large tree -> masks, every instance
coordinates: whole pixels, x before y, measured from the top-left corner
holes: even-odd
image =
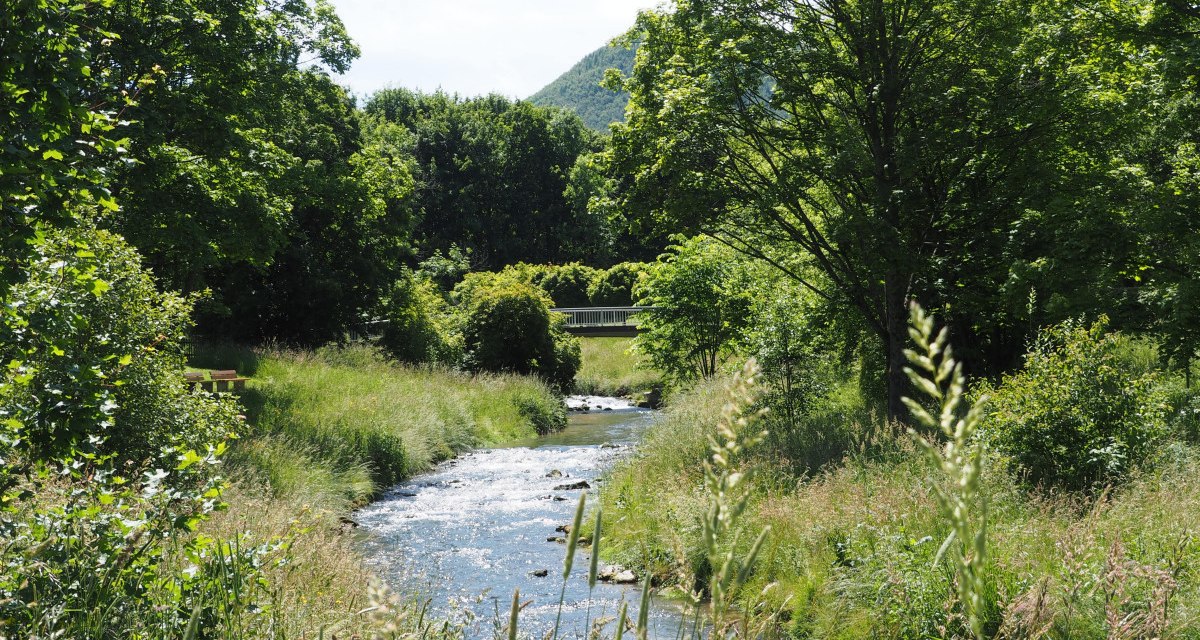
[[[453,245],[469,248],[477,265],[497,268],[522,261],[564,263],[576,260],[603,261],[608,251],[606,221],[587,210],[587,198],[568,191],[573,167],[582,154],[600,149],[600,136],[586,128],[577,116],[556,108],[544,108],[494,95],[463,100],[443,93],[424,95],[402,89],[387,89],[374,94],[365,105],[366,113],[405,128],[416,164],[418,222],[415,233],[424,251],[448,251]]]
[[[1022,349],[1031,291],[1040,283],[1062,290],[1103,292],[1120,280],[1120,265],[1130,251],[1126,230],[1100,206],[1112,185],[1092,179],[1112,169],[1093,142],[1122,133],[1117,106],[1094,97],[1112,83],[1100,70],[1076,63],[1093,48],[1084,28],[1061,28],[1084,16],[1054,3],[1022,0],[678,0],[674,12],[643,12],[632,35],[643,42],[634,72],[622,85],[632,94],[627,124],[614,128],[610,163],[623,183],[624,206],[660,223],[712,234],[741,250],[787,267],[774,256],[802,252],[817,267],[818,279],[793,270],[791,275],[818,295],[858,314],[880,340],[885,363],[889,415],[902,416],[907,306],[914,297],[943,308],[979,366],[1008,364]],[[1032,256],[1064,236],[1078,254],[1048,276]],[[1106,235],[1104,246],[1085,243],[1068,229]],[[1043,233],[1054,222],[1063,234]],[[1013,269],[1024,263],[1025,281]]]

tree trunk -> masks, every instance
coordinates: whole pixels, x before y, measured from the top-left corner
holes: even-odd
[[[890,421],[908,421],[908,412],[901,399],[909,393],[910,383],[904,370],[906,359],[903,352],[907,341],[908,314],[905,284],[908,280],[896,274],[889,274],[885,287],[884,299],[886,364],[887,402],[887,416]]]

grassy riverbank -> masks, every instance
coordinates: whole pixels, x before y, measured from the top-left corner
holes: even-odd
[[[199,347],[190,364],[205,368],[235,368],[252,378],[243,397],[248,424],[225,458],[230,485],[223,498],[229,507],[204,525],[206,534],[219,537],[246,531],[248,543],[277,545],[276,562],[267,566],[272,637],[291,638],[344,635],[364,632],[368,619],[358,612],[380,603],[372,595],[370,576],[352,546],[350,509],[367,501],[381,489],[468,448],[507,441],[559,428],[566,422],[560,399],[541,382],[529,377],[498,375],[472,376],[452,371],[412,368],[391,364],[366,347],[328,348],[313,352],[225,347]]]
[[[906,434],[879,429],[858,450],[808,476],[796,476],[775,451],[764,450],[752,463],[754,494],[740,522],[740,546],[748,547],[762,527],[772,527],[753,579],[742,594],[749,601],[766,592],[767,611],[777,608],[794,638],[944,638],[947,617],[955,614],[954,573],[934,559],[949,530],[930,491],[935,475]],[[1106,638],[1119,626],[1135,638],[1154,631],[1162,637],[1193,637],[1200,625],[1200,542],[1200,451],[1182,441],[1163,444],[1151,466],[1123,485],[1094,495],[1032,492],[996,462],[988,467],[982,492],[989,498],[989,632],[997,637]],[[652,428],[637,455],[614,469],[602,492],[606,523],[604,544],[610,560],[655,574],[662,583],[692,588],[705,583],[710,572],[701,541],[701,522],[707,504],[701,487],[709,434],[725,400],[717,383],[680,398],[661,423]]]
[[[662,377],[660,373],[650,368],[643,357],[631,349],[633,339],[618,337],[584,337],[580,339],[582,363],[576,377],[576,391],[582,394],[612,396],[625,396],[647,391],[661,384]]]

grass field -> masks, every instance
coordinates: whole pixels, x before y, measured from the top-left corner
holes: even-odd
[[[939,546],[949,533],[930,490],[935,477],[907,434],[878,428],[871,444],[809,476],[798,476],[775,461],[767,445],[750,465],[754,490],[748,509],[738,523],[742,554],[764,527],[771,527],[754,576],[742,593],[746,607],[763,595],[760,612],[777,610],[791,638],[945,638],[947,620],[954,620],[955,574],[936,560]],[[1200,471],[1200,449],[1177,441],[1162,448],[1152,469],[1120,487],[1093,495],[1030,492],[998,463],[987,468],[983,489],[989,501],[989,637],[1028,638],[1194,637],[1200,625]],[[689,590],[705,583],[712,571],[702,547],[700,523],[706,512],[701,461],[708,455],[708,437],[726,399],[716,383],[676,399],[664,420],[653,426],[637,454],[613,470],[601,493],[607,526],[604,543],[608,560],[653,574],[661,583]]]
[[[643,358],[630,350],[632,339],[619,337],[584,337],[580,339],[582,355],[582,365],[576,376],[576,392],[590,395],[623,396],[646,391],[661,383],[661,374],[647,366]]]

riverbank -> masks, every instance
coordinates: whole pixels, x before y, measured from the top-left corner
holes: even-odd
[[[326,348],[312,352],[201,346],[190,363],[201,368],[234,368],[252,378],[242,398],[248,423],[225,457],[229,485],[223,497],[228,507],[205,524],[202,533],[216,537],[247,533],[247,543],[275,545],[274,561],[265,567],[273,637],[291,638],[312,637],[324,630],[339,636],[366,633],[369,620],[360,612],[381,603],[354,543],[352,509],[365,504],[383,489],[470,448],[536,436],[565,426],[565,411],[560,398],[541,382],[529,377],[498,375],[473,376],[446,370],[411,368],[390,363],[367,347]]]
[[[581,366],[576,376],[576,392],[585,395],[636,398],[650,390],[662,387],[662,374],[652,369],[641,355],[632,350],[632,338],[614,337],[584,337],[580,339],[581,351]]]
[[[745,609],[777,614],[790,637],[833,638],[888,638],[943,637],[948,613],[955,612],[954,574],[934,559],[950,529],[939,513],[931,488],[935,476],[909,436],[902,431],[829,421],[823,428],[863,432],[862,445],[810,474],[797,474],[768,443],[747,462],[754,490],[746,511],[739,520],[739,554],[744,554],[761,529],[772,527],[750,582],[742,592]],[[1148,469],[1121,486],[1092,495],[1031,491],[997,461],[989,462],[982,491],[988,500],[989,637],[1106,638],[1120,627],[1135,635],[1157,629],[1161,637],[1191,637],[1200,626],[1200,586],[1193,569],[1200,560],[1200,449],[1180,441],[1165,443]],[[707,566],[699,524],[705,515],[702,462],[708,454],[708,438],[725,399],[717,382],[682,396],[647,433],[636,456],[614,468],[602,490],[606,522],[621,523],[605,530],[605,559],[651,574],[665,588],[676,585],[688,591],[705,583],[713,568]],[[764,604],[756,610],[748,605],[762,595]]]

